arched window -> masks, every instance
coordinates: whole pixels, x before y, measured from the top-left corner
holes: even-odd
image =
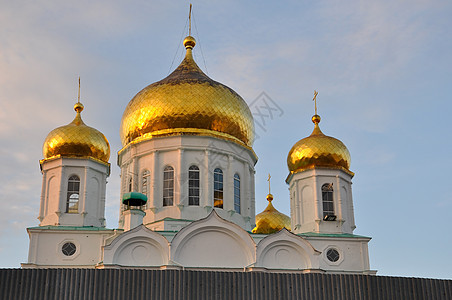
[[[200,172],[198,167],[194,165],[193,165],[189,167],[189,182],[188,180],[189,186],[188,185],[189,193],[189,205],[194,205],[198,206],[199,205],[200,193]]]
[[[66,213],[78,213],[79,196],[80,192],[80,178],[76,175],[72,175],[68,180],[67,196],[66,209]]]
[[[127,191],[130,192],[132,192],[133,188],[132,181],[132,177],[129,177],[128,180],[128,187]]]
[[[173,205],[174,195],[174,170],[171,166],[167,166],[164,170],[163,183],[163,206],[171,206]]]
[[[150,171],[146,170],[144,170],[142,174],[142,176],[141,193],[145,195],[149,198],[149,193],[150,175]]]
[[[217,167],[214,171],[214,207],[219,208],[223,208],[223,173],[221,169]]]
[[[335,220],[334,213],[333,190],[333,185],[332,183],[330,184],[326,184],[322,185],[322,192],[323,212],[323,216],[324,220]]]
[[[237,174],[235,174],[234,177],[234,210],[238,213],[242,212],[241,211],[241,205],[240,186],[240,176]]]

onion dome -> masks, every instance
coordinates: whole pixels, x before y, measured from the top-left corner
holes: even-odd
[[[290,231],[291,229],[291,222],[290,217],[276,210],[272,204],[273,196],[272,194],[268,194],[267,199],[269,203],[265,210],[257,215],[256,216],[256,227],[252,231],[253,233],[264,234],[269,234],[277,232],[284,228]]]
[[[314,129],[310,136],[302,139],[293,146],[288,155],[287,162],[289,170],[292,173],[299,172],[317,167],[340,169],[347,171],[349,173],[353,173],[349,170],[351,158],[349,151],[341,141],[335,138],[323,134],[318,125],[321,119],[317,114],[312,117],[312,122],[315,124]]]
[[[123,114],[120,131],[120,135],[123,146],[131,142],[137,142],[163,136],[180,135],[197,135],[210,136],[233,141],[251,149],[254,137],[254,124],[251,112],[245,101],[234,91],[228,87],[211,79],[205,74],[201,70],[193,59],[192,52],[196,42],[193,37],[187,36],[183,42],[186,49],[186,56],[179,66],[167,77],[144,88],[129,102]]]
[[[59,127],[50,132],[46,138],[43,145],[43,154],[45,159],[56,157],[81,157],[85,158],[89,157],[108,163],[110,155],[110,146],[105,136],[99,131],[84,124],[81,117],[81,113],[84,107],[79,101],[74,106],[74,110],[76,111],[76,115],[73,121],[67,125]]]

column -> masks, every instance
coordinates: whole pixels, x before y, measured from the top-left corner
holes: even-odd
[[[157,149],[153,154],[153,158],[152,175],[151,173],[152,179],[152,190],[150,194],[151,196],[152,194],[152,199],[149,199],[150,204],[150,208],[160,207],[163,205],[159,205],[160,193],[161,188],[160,190],[158,183],[159,177],[160,179],[159,157],[159,152]]]

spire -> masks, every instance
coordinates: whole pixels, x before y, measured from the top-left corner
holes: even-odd
[[[319,115],[317,113],[317,101],[316,96],[317,98],[318,93],[315,89],[314,91],[314,95],[313,100],[315,104],[315,113],[313,117],[312,118],[312,122],[317,125],[320,121],[321,119]]]
[[[82,110],[83,112],[84,107],[82,103],[80,101],[80,77],[79,75],[78,86],[78,100],[76,104],[74,105],[74,109],[77,113],[78,115]]]
[[[191,36],[191,15],[192,5],[190,2],[189,13],[189,36]]]
[[[73,124],[78,125],[85,125],[81,118],[81,112],[83,111],[84,107],[82,103],[80,101],[80,94],[81,86],[80,81],[80,77],[79,75],[78,86],[78,97],[77,102],[74,106],[74,110],[76,111],[76,116],[72,122]]]
[[[321,119],[321,118],[317,113],[317,97],[318,93],[315,89],[314,91],[314,95],[313,99],[315,106],[315,113],[312,117],[311,119],[312,121],[315,125],[313,132],[312,131],[311,136],[314,135],[323,135],[318,124],[320,123]]]
[[[195,38],[191,36],[191,17],[192,5],[190,2],[189,17],[189,35],[184,39],[183,44],[187,50],[187,55],[189,54],[189,50],[193,49],[195,47],[196,43],[196,42]]]

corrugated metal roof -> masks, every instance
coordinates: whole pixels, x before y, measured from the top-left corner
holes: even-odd
[[[136,270],[114,269],[97,270],[93,269],[0,269],[0,299],[113,299],[250,299],[336,299],[340,300],[363,299],[452,299],[452,280],[376,276],[366,275],[271,273],[261,272],[234,272],[171,270]]]

